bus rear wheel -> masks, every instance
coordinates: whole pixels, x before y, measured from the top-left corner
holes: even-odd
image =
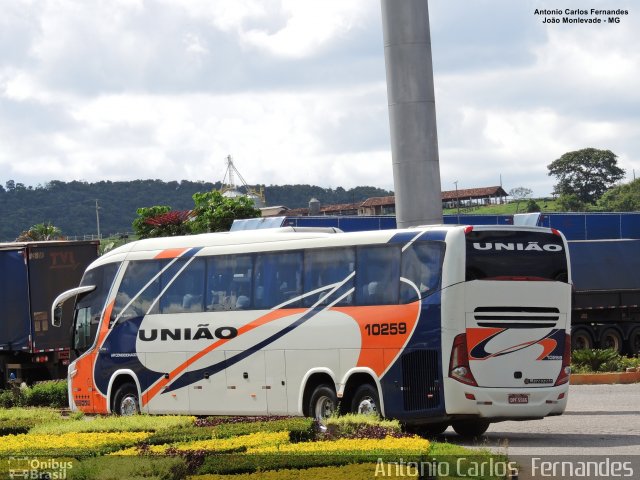
[[[455,432],[459,435],[466,438],[471,438],[478,437],[484,434],[488,428],[490,424],[489,420],[478,419],[470,420],[456,421],[451,424]]]
[[[131,383],[126,383],[119,387],[114,396],[114,413],[123,416],[131,416],[140,413],[138,394],[136,386]]]
[[[370,384],[363,384],[358,388],[354,394],[351,406],[351,412],[355,414],[366,414],[378,416],[380,415],[379,400],[379,396],[376,388]]]
[[[323,384],[316,387],[310,397],[308,412],[313,418],[321,422],[325,421],[328,418],[333,415],[337,408],[337,397],[334,389],[328,385]]]

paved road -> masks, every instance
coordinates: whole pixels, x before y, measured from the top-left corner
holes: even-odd
[[[467,446],[482,446],[512,455],[640,455],[640,383],[629,385],[599,385],[571,386],[567,409],[563,415],[536,421],[514,422],[510,421],[492,424],[486,434],[478,442],[464,442],[449,428],[439,439]]]
[[[438,439],[471,447],[483,447],[506,454],[520,465],[519,480],[583,478],[612,478],[627,477],[640,478],[640,384],[627,385],[570,386],[568,407],[562,416],[535,421],[514,422],[510,421],[492,424],[486,434],[478,441],[463,441],[450,428]],[[580,464],[595,461],[601,470],[584,475],[571,470],[559,470],[552,475],[543,475],[534,468],[535,456],[539,461],[558,466],[563,462],[569,462],[573,468],[579,468]],[[606,469],[610,462],[618,462],[626,468],[619,476],[613,476]]]

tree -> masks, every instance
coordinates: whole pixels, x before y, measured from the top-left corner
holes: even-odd
[[[198,192],[193,195],[195,205],[193,210],[194,214],[194,219],[192,225],[192,231],[196,233],[228,231],[230,229],[234,219],[256,218],[261,216],[260,210],[255,208],[253,200],[245,196],[240,196],[232,198],[224,197],[219,191],[214,190],[203,193]]]
[[[60,239],[62,238],[61,230],[57,227],[49,223],[41,223],[32,226],[27,230],[22,232],[15,241],[20,242],[45,241]]]
[[[535,200],[531,199],[528,200],[525,210],[528,213],[540,212],[541,210],[540,206],[538,204]]]
[[[510,190],[509,194],[516,202],[516,214],[519,210],[519,205],[521,201],[529,197],[533,193],[531,189],[524,187],[517,187]]]
[[[571,212],[582,212],[587,210],[586,204],[579,199],[577,195],[573,194],[562,194],[558,199],[557,204],[561,210]]]
[[[599,203],[606,211],[616,211],[620,212],[627,211],[636,211],[640,210],[640,178],[629,183],[617,186],[606,192],[601,198]]]
[[[607,190],[624,177],[625,171],[617,166],[617,156],[609,150],[601,150],[593,148],[588,148],[580,150],[567,152],[547,166],[550,176],[555,176],[558,182],[554,187],[554,193],[561,195],[575,195],[580,202],[594,204]]]
[[[187,235],[191,233],[191,219],[193,215],[193,210],[173,210],[168,206],[155,206],[151,207],[145,207],[137,209],[138,218],[134,220],[132,226],[136,235],[141,239],[148,238]]]

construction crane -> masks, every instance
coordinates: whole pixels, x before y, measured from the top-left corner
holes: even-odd
[[[220,192],[224,197],[233,198],[240,196],[247,196],[253,200],[256,208],[260,208],[266,206],[266,203],[264,193],[264,189],[262,186],[259,191],[249,186],[235,166],[231,154],[226,157],[227,165]],[[236,175],[239,178],[245,193],[240,192],[235,182]]]

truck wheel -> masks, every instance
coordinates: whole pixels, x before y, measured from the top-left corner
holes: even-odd
[[[613,328],[607,328],[601,334],[599,343],[601,348],[612,349],[621,354],[623,342],[621,333],[617,329]]]
[[[459,435],[466,438],[471,438],[478,437],[484,434],[488,428],[490,424],[489,420],[479,419],[471,420],[456,421],[451,424],[455,432]]]
[[[594,345],[593,335],[585,328],[579,328],[571,332],[571,349],[574,350],[593,349]]]
[[[330,385],[322,384],[315,388],[310,398],[308,409],[308,411],[311,417],[321,422],[333,415],[336,410],[337,404],[337,398],[334,390]]]
[[[627,353],[635,356],[640,353],[640,327],[635,327],[630,333],[627,340]]]
[[[351,412],[355,414],[369,414],[378,416],[380,415],[379,400],[379,396],[376,388],[370,384],[362,384],[356,391],[353,397],[351,408]]]
[[[114,396],[114,407],[113,412],[118,415],[129,416],[140,413],[138,394],[136,386],[131,383],[126,383],[119,387]]]

